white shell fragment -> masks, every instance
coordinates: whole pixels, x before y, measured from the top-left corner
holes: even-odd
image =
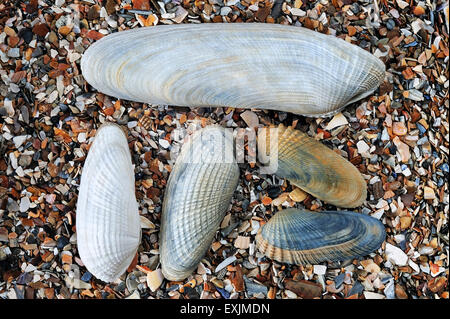
[[[408,256],[399,248],[388,243],[386,243],[386,246],[385,251],[387,259],[390,261],[394,264],[400,266],[404,266],[407,264],[408,260]]]
[[[141,235],[141,228],[137,202],[135,197],[134,170],[132,164],[126,136],[119,126],[114,124],[104,124],[98,130],[83,167],[77,204],[76,223],[78,251],[82,261],[88,270],[96,277],[106,282],[115,281],[127,268],[131,263],[137,251]]]
[[[118,98],[146,103],[195,107],[229,107],[271,109],[309,116],[329,116],[338,112],[344,107],[371,94],[379,85],[384,78],[385,65],[378,58],[366,51],[339,38],[312,31],[306,28],[264,23],[207,23],[199,24],[165,25],[129,30],[108,35],[90,46],[83,56],[81,62],[82,73],[88,83],[101,92]]]
[[[211,245],[215,235],[230,205],[231,199],[238,183],[239,169],[233,154],[233,144],[232,133],[219,126],[209,126],[194,133],[189,141],[184,144],[171,173],[165,190],[161,220],[160,243],[160,257],[162,272],[165,278],[172,281],[182,280],[189,276],[197,267]]]

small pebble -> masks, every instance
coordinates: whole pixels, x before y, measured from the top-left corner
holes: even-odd
[[[20,203],[19,208],[20,212],[27,212],[30,207],[30,201],[28,197],[22,197],[20,201]]]

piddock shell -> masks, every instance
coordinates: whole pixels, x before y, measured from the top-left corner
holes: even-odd
[[[118,98],[146,103],[195,107],[227,107],[271,109],[309,116],[330,116],[348,105],[371,94],[380,84],[384,78],[385,65],[378,58],[361,48],[336,37],[315,32],[305,28],[275,24],[257,23],[206,23],[199,24],[163,25],[129,30],[108,35],[90,46],[81,59],[82,73],[88,83],[101,92]]]
[[[238,184],[239,170],[233,155],[233,142],[232,135],[223,128],[218,126],[209,126],[203,129],[196,131],[188,142],[184,144],[170,175],[164,195],[163,208],[161,219],[160,244],[160,257],[163,275],[167,279],[177,281],[187,278],[197,266],[211,245],[215,235],[224,216],[230,205],[231,199]]]
[[[103,124],[97,132],[83,167],[77,203],[76,221],[77,244],[80,257],[87,269],[96,277],[106,282],[114,281],[128,268],[136,254],[141,236],[140,220],[137,202],[135,196],[134,171],[126,137],[121,128],[116,124]]]
[[[268,157],[276,169],[275,175],[286,178],[293,184],[321,200],[339,207],[357,207],[363,203],[367,195],[367,187],[364,179],[356,167],[347,160],[326,146],[299,130],[281,125],[275,128],[266,130],[259,138],[258,142],[259,152],[265,152],[269,149]]]
[[[386,236],[383,224],[378,220],[370,216],[348,211],[332,211],[314,212],[290,208],[276,213],[258,232],[256,239],[258,249],[268,257],[277,261],[294,264],[315,264],[325,261],[341,261],[366,256],[380,247]]]

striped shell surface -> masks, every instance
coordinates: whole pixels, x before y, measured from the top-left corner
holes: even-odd
[[[135,197],[134,170],[125,134],[117,124],[103,124],[98,130],[83,167],[77,203],[76,221],[77,244],[80,257],[87,269],[96,277],[106,282],[114,281],[125,272],[135,256],[140,242],[141,234],[140,220],[137,201]]]
[[[364,179],[356,167],[344,158],[326,146],[299,130],[280,125],[274,130],[266,130],[258,140],[259,153],[270,149],[270,153],[266,152],[271,162],[275,164],[277,176],[288,179],[291,183],[320,199],[330,204],[340,207],[357,207],[363,203],[367,195],[367,187]]]
[[[346,211],[333,211],[313,212],[290,208],[276,213],[258,232],[256,239],[258,249],[268,257],[277,261],[293,264],[315,264],[325,261],[341,261],[366,256],[380,247],[386,236],[383,224],[378,220],[367,215]]]
[[[384,78],[385,66],[380,60],[368,52],[337,37],[323,34],[301,27],[260,23],[206,23],[199,24],[165,25],[134,29],[115,33],[102,38],[87,49],[81,60],[82,73],[88,83],[101,92],[118,98],[145,103],[194,107],[228,107],[269,109],[316,117],[333,115],[347,105],[372,94]]]
[[[183,146],[170,175],[164,196],[160,236],[160,257],[163,275],[170,280],[182,280],[189,276],[195,269],[210,247],[221,222],[230,205],[233,194],[237,186],[239,174],[239,170],[233,155],[233,143],[232,134],[219,126],[209,126],[195,132]]]

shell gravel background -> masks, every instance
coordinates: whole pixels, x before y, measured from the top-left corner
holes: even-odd
[[[259,1],[255,0],[75,0],[37,0],[19,1],[3,0],[0,7],[0,298],[343,298],[448,298],[448,215],[449,135],[448,112],[448,1],[386,0]],[[371,52],[385,62],[387,73],[385,81],[373,95],[348,107],[334,118],[312,119],[281,112],[225,108],[213,109],[158,106],[116,100],[95,91],[83,80],[79,65],[81,56],[91,43],[110,33],[159,24],[258,22],[288,24],[335,35]],[[258,174],[258,164],[240,164],[241,180],[230,207],[212,246],[194,274],[183,282],[169,282],[161,277],[158,255],[161,203],[171,166],[170,150],[180,147],[173,137],[174,129],[193,124],[217,123],[229,127],[251,128],[272,124],[294,125],[350,160],[360,170],[368,184],[368,200],[354,211],[380,218],[385,226],[388,237],[379,250],[359,260],[303,266],[281,264],[264,258],[255,249],[255,233],[280,208],[295,207],[317,210],[334,209],[276,177]],[[127,129],[136,174],[136,193],[145,226],[137,260],[116,283],[104,283],[94,278],[85,268],[76,250],[75,207],[82,166],[96,128],[105,120],[117,122]]]

